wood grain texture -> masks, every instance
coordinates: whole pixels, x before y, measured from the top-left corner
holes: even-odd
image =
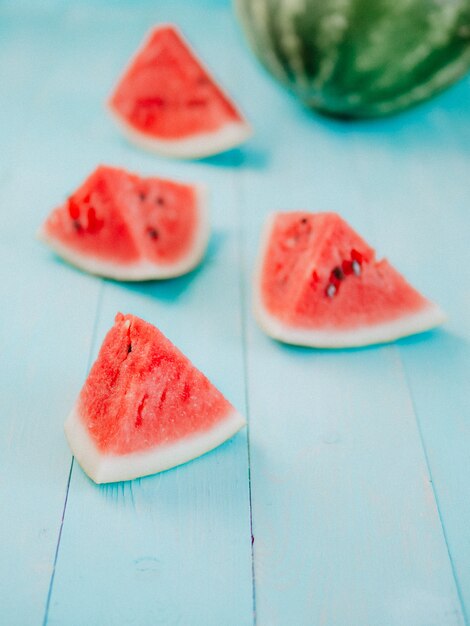
[[[366,184],[370,177],[370,138],[375,140],[370,128],[365,136],[356,138],[356,170],[361,189],[368,189],[364,202],[371,212],[379,200],[380,184],[385,191],[382,201],[383,210],[397,215],[387,234],[387,246],[408,276],[415,275],[416,284],[446,308],[449,319],[443,331],[402,340],[398,346],[423,443],[440,515],[467,621],[469,613],[470,555],[468,551],[469,483],[468,443],[470,406],[468,388],[470,365],[469,337],[470,329],[470,305],[468,274],[461,271],[469,264],[468,227],[468,199],[470,192],[470,181],[467,176],[470,160],[468,145],[470,137],[468,101],[470,82],[468,78],[435,101],[407,115],[408,124],[399,126],[392,120],[379,129],[382,144],[388,146],[374,159],[377,181],[374,185]],[[393,186],[388,176],[389,172],[401,184]]]
[[[468,276],[469,114],[470,80],[462,83],[434,101],[399,117],[372,123],[343,124],[311,115],[275,86],[250,57],[225,0],[119,2],[10,0],[0,3],[0,133],[0,345],[5,358],[0,361],[0,622],[13,626],[153,624],[191,626],[453,626],[466,624],[470,605],[470,495],[468,374],[470,359]],[[72,461],[61,428],[116,311],[133,312],[158,325],[250,419],[250,428],[210,454],[174,470],[132,482],[96,487]],[[251,316],[251,275],[262,223],[270,210],[287,209],[338,210],[421,290],[440,303],[450,316],[445,329],[383,347],[333,352],[283,347],[260,332]],[[35,230],[48,211],[74,188],[99,161],[138,171],[205,183],[210,187],[213,231],[207,258],[199,269],[183,279],[128,286],[87,276],[65,265],[34,241]],[[244,148],[200,162],[173,162],[142,153],[123,142],[102,105],[121,69],[149,27],[156,22],[177,22],[246,112],[257,133]],[[250,490],[253,520],[254,572],[252,566]],[[256,609],[253,614],[253,572]]]
[[[283,347],[265,338],[253,322],[249,303],[246,312],[248,332],[248,369],[256,602],[259,623],[272,625],[288,623],[311,624],[463,624],[466,620],[431,483],[432,469],[422,447],[424,430],[416,422],[427,419],[425,410],[413,401],[401,359],[406,344],[332,353]],[[396,120],[350,126],[329,120],[312,120],[295,109],[291,101],[261,81],[249,111],[259,132],[259,148],[269,142],[267,162],[262,169],[248,168],[241,175],[240,196],[244,209],[247,293],[251,291],[250,272],[262,222],[269,210],[291,208],[339,211],[420,288],[445,304],[446,298],[435,286],[446,282],[448,270],[436,259],[435,244],[444,216],[428,226],[425,218],[435,219],[438,209],[424,200],[426,173],[419,180],[410,165],[418,149],[425,168],[429,148],[426,116],[421,123],[418,111]],[[439,331],[414,340],[428,347],[428,368],[443,358],[437,343],[446,331]],[[276,135],[272,131],[272,118],[265,115],[262,103],[269,101],[271,115],[282,122]],[[249,63],[242,66],[250,85],[254,82]],[[448,389],[441,384],[440,394],[444,405]],[[465,221],[456,214],[454,228]],[[426,147],[421,147],[415,134],[421,135]]]
[[[45,112],[41,105],[44,76],[55,56],[54,43],[46,39],[38,45],[51,26],[59,28],[63,21],[59,10],[55,15],[17,22],[7,14],[1,22],[3,33],[0,42],[2,156],[0,176],[2,182],[0,194],[0,318],[1,379],[0,392],[0,493],[1,523],[0,590],[1,622],[12,625],[41,624],[51,575],[70,467],[70,455],[61,432],[64,413],[78,390],[77,383],[87,371],[87,355],[92,339],[99,285],[89,277],[69,270],[61,263],[53,260],[34,240],[35,231],[45,211],[62,196],[64,179],[50,179],[50,167],[41,162],[41,144],[31,145],[33,129],[41,126],[41,119]],[[36,28],[37,39],[30,36],[32,27]],[[31,117],[24,117],[28,109]]]
[[[86,623],[243,625],[252,623],[251,560],[247,443],[245,430],[220,448],[191,463],[168,472],[133,482],[97,487],[86,478],[78,467],[74,466],[49,613],[49,623],[81,624]],[[176,343],[243,413],[244,407],[242,345],[240,339],[240,314],[237,241],[234,226],[236,208],[229,173],[207,171],[207,166],[200,166],[198,174],[211,185],[213,234],[208,256],[200,268],[187,277],[161,283],[139,284],[129,286],[106,283],[100,314],[95,352],[118,310],[130,311],[155,324]]]
[[[54,579],[47,611],[47,623],[86,624],[224,624],[237,626],[252,623],[252,605],[251,552],[246,431],[221,448],[191,464],[160,475],[129,483],[97,487],[88,480],[76,464],[73,469]],[[167,282],[129,285],[105,282],[98,321],[94,355],[117,310],[132,312],[157,325],[199,366],[243,413],[245,404],[242,350],[240,338],[241,311],[238,266],[237,217],[230,160],[219,167],[205,163],[195,165],[164,161],[135,151],[124,143],[104,112],[100,112],[105,132],[97,126],[89,131],[88,141],[94,146],[93,155],[101,145],[107,162],[124,164],[131,169],[205,183],[209,188],[213,230],[208,254],[202,266],[187,277]],[[92,53],[75,47],[75,53],[85,67],[97,56],[103,65],[94,68],[95,81],[103,83],[116,73],[139,42],[144,29],[132,11],[123,12],[121,21],[106,23],[106,12],[86,8],[80,16],[81,24],[92,30],[82,44],[88,50],[90,38],[94,43]],[[128,49],[123,46],[115,68],[105,61],[107,49],[120,39],[124,22],[129,26]],[[107,85],[99,95],[99,104],[105,99]],[[107,31],[102,42],[92,35]],[[70,30],[74,32],[73,15],[69,18]],[[224,74],[223,57],[218,64]],[[162,18],[154,17],[149,24]]]

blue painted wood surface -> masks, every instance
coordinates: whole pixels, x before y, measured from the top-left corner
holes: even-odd
[[[470,80],[465,80],[434,101],[398,117],[372,123],[344,124],[310,115],[273,84],[247,52],[228,3],[221,0],[138,2],[1,1],[0,5],[0,352],[0,623],[11,625],[177,624],[195,626],[311,626],[445,626],[466,624],[470,605],[470,427],[468,382],[470,359],[468,208],[470,192]],[[249,428],[215,451],[178,469],[140,480],[97,488],[72,461],[61,427],[116,311],[135,312],[161,327],[249,418]],[[339,211],[450,316],[444,329],[387,346],[339,352],[317,351],[280,346],[261,333],[251,316],[251,275],[261,224],[271,210],[294,208]],[[63,264],[33,239],[40,221],[101,161],[139,171],[206,183],[210,187],[213,233],[207,258],[195,273],[179,280],[130,286],[92,278]],[[118,73],[148,28],[159,21],[177,21],[247,113],[257,133],[244,148],[205,161],[181,163],[150,156],[125,144],[102,107]]]

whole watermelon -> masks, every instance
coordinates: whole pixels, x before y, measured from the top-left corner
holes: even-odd
[[[309,106],[334,116],[350,118],[372,117],[394,113],[426,99],[450,85],[470,69],[470,0],[234,0],[239,17],[252,48],[269,72]]]

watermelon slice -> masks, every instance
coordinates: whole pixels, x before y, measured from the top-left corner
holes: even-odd
[[[65,203],[51,213],[39,231],[39,237],[59,255],[76,266],[91,273],[115,279],[132,281],[169,278],[187,273],[198,264],[204,253],[207,244],[209,229],[204,190],[200,187],[157,178],[142,178],[124,170],[100,165]]]
[[[206,69],[175,26],[163,25],[153,29],[122,75],[108,103],[109,110],[128,139],[143,148],[169,157],[196,158],[209,156],[232,148],[244,142],[251,134],[250,127],[231,99],[227,96]]]
[[[105,338],[97,358],[82,389],[76,404],[65,424],[65,432],[73,453],[85,472],[97,483],[127,480],[162,471],[186,462],[211,450],[231,437],[245,424],[245,420],[199,370],[156,328],[138,317],[117,313],[114,325]]]
[[[274,214],[268,222],[262,242],[262,249],[255,285],[255,313],[261,327],[272,337],[287,343],[316,347],[341,348],[381,343],[430,329],[442,323],[445,318],[441,310],[412,287],[385,259],[377,260],[373,249],[336,213],[291,212]]]

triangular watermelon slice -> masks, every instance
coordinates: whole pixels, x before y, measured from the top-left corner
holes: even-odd
[[[153,177],[143,178],[121,169],[101,165],[87,179],[64,203],[52,212],[39,231],[39,237],[63,258],[80,268],[91,273],[115,279],[132,281],[169,278],[182,275],[193,269],[200,261],[207,245],[209,228],[204,189],[200,187]]]
[[[398,338],[431,329],[444,321],[445,317],[439,307],[421,295],[385,259],[377,260],[373,249],[336,213],[291,212],[274,214],[269,220],[262,240],[260,260],[255,282],[255,314],[262,328],[272,337],[287,343],[316,347],[341,348],[388,342]]]
[[[232,148],[244,142],[251,134],[251,128],[233,102],[212,77],[174,25],[162,25],[152,30],[124,72],[108,103],[109,109],[127,138],[142,148],[170,157],[197,158],[209,156]]]
[[[245,424],[245,420],[210,382],[158,329],[138,317],[117,313],[114,325],[105,338],[97,358],[82,389],[77,402],[65,424],[65,432],[73,453],[85,472],[97,483],[127,480],[166,470],[195,458],[211,450],[231,437]]]

